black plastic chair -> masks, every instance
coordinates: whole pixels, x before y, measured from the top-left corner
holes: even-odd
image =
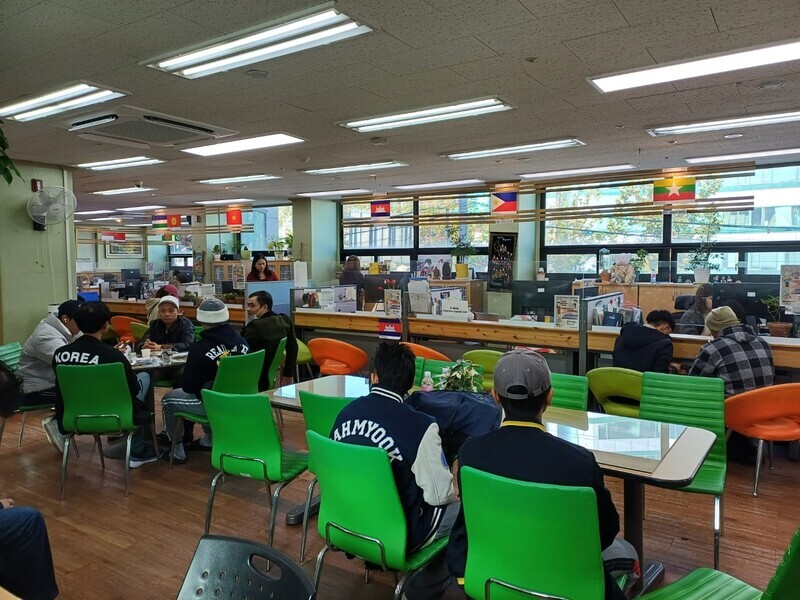
[[[695,295],[679,295],[675,298],[674,307],[675,311],[684,311],[689,309],[693,304],[695,299]]]
[[[279,598],[283,600],[313,600],[317,594],[310,579],[292,559],[274,548],[244,539],[222,536],[205,535],[201,538],[176,600],[190,600],[200,598],[211,598],[262,600]]]

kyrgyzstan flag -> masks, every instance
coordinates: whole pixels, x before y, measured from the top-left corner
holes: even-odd
[[[491,194],[491,212],[496,213],[517,212],[517,199],[518,195],[517,192],[497,192]]]
[[[653,202],[669,202],[695,200],[695,177],[674,177],[668,179],[656,180],[653,184]]]
[[[167,228],[181,228],[181,215],[177,214],[178,215],[167,215]]]

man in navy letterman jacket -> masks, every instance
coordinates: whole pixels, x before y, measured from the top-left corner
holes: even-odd
[[[330,437],[337,441],[368,446],[376,446],[385,450],[389,455],[402,506],[405,512],[408,531],[407,545],[409,553],[449,533],[460,505],[454,501],[453,477],[444,458],[438,427],[433,417],[417,411],[403,401],[413,384],[415,363],[414,356],[408,348],[395,342],[381,342],[373,358],[374,370],[371,376],[372,387],[370,394],[355,400],[342,410],[337,418]],[[440,597],[451,583],[442,552],[407,587],[406,596],[410,599]]]
[[[249,350],[247,343],[233,328],[228,322],[229,314],[227,307],[219,300],[212,297],[203,301],[197,310],[197,320],[203,327],[199,340],[190,347],[183,373],[181,389],[175,389],[165,395],[162,400],[162,406],[166,437],[174,435],[176,426],[175,412],[189,412],[202,416],[206,414],[201,398],[201,389],[210,388],[216,376],[220,358],[230,355],[247,354]],[[203,449],[210,449],[212,444],[212,436],[209,428],[204,425],[204,435],[197,444]],[[176,444],[173,461],[181,465],[186,459],[184,444]]]

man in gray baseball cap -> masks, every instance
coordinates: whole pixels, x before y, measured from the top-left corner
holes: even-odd
[[[596,492],[601,543],[606,571],[606,599],[621,599],[625,596],[612,577],[611,572],[634,571],[637,565],[635,550],[626,542],[616,539],[619,529],[619,517],[610,494],[604,484],[602,472],[591,452],[548,433],[543,423],[543,414],[551,404],[553,395],[550,370],[544,358],[539,354],[527,349],[516,349],[504,354],[495,365],[493,397],[503,406],[504,419],[500,429],[484,435],[469,438],[461,448],[459,455],[459,468],[466,466],[504,477],[521,481],[565,486],[590,487]],[[452,530],[447,552],[448,564],[452,574],[459,579],[463,578],[466,565],[468,533],[462,511],[458,516]]]

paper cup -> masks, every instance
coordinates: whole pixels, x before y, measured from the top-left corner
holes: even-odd
[[[149,349],[142,349],[141,352],[141,357],[144,358],[150,358],[151,354],[151,350]]]

